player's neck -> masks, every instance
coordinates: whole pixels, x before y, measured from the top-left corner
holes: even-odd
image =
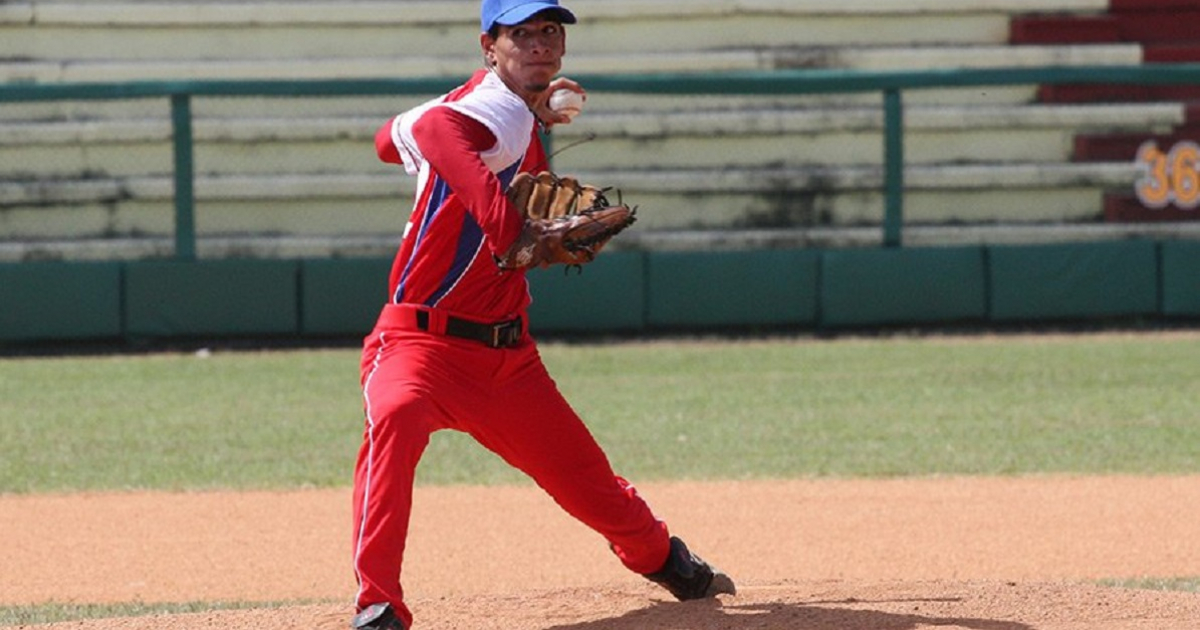
[[[486,69],[493,74],[512,92],[524,101],[528,109],[533,112],[534,103],[538,94],[545,90],[546,85],[537,90],[532,90],[523,88],[504,76],[493,67],[487,67]]]

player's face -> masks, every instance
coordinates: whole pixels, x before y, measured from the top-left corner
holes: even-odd
[[[545,20],[535,16],[529,20],[515,26],[500,26],[496,39],[484,34],[482,40],[484,54],[491,66],[505,83],[528,101],[535,95],[545,90],[561,68],[562,58],[565,53],[565,29],[558,21]]]

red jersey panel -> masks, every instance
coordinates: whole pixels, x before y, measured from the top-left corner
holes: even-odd
[[[500,271],[492,255],[504,252],[516,237],[524,220],[502,193],[518,172],[545,168],[545,153],[536,132],[536,120],[526,105],[492,73],[481,69],[464,85],[438,99],[427,102],[391,120],[378,134],[375,145],[382,161],[399,162],[419,179],[416,200],[388,282],[392,302],[436,307],[461,316],[482,321],[498,321],[514,317],[528,306],[530,299],[524,271]]]

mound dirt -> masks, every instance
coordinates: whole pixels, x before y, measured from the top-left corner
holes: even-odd
[[[623,570],[596,535],[566,516],[534,487],[422,487],[417,490],[405,582],[418,629],[681,629],[918,630],[935,627],[986,630],[1193,630],[1200,627],[1200,595],[1096,586],[1092,580],[1196,576],[1200,565],[1200,477],[1035,477],[769,481],[645,484],[639,490],[693,549],[734,576],[741,592],[715,601],[676,603],[660,590]],[[324,601],[334,603],[76,622],[37,627],[55,629],[346,628],[354,586],[350,564],[349,489],[284,492],[129,493],[0,497],[0,606],[44,603]]]

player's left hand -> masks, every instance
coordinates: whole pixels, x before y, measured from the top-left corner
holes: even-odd
[[[625,206],[612,206],[552,219],[527,219],[520,235],[504,255],[496,257],[496,262],[499,267],[506,270],[545,267],[556,264],[578,266],[591,262],[610,239],[635,221],[635,210]]]
[[[550,172],[543,172],[535,176],[525,173],[517,174],[506,193],[510,202],[526,219],[522,232],[504,255],[497,257],[497,264],[504,269],[544,267],[554,264],[581,265],[592,261],[608,241],[636,221],[636,210],[620,202],[614,205],[608,201],[602,188],[582,184],[572,177],[560,177]]]

